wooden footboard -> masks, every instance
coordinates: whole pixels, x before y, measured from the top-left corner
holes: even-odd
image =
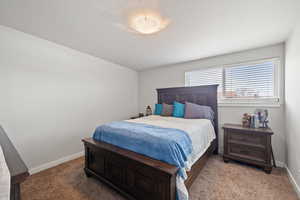
[[[128,150],[122,149],[113,145],[96,141],[91,138],[83,139],[85,147],[85,167],[84,169],[87,176],[92,176],[107,184],[122,194],[128,199],[161,200],[176,200],[176,176],[178,169],[177,167],[142,155]],[[189,174],[189,178],[186,182],[187,187],[190,187],[204,165],[208,157],[213,151],[215,147],[214,142],[209,149],[195,164]]]

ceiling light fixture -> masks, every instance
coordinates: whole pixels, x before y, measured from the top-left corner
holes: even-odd
[[[164,18],[159,14],[153,11],[142,11],[140,12],[136,12],[133,14],[129,16],[129,25],[132,29],[141,34],[153,34],[158,32],[165,28],[170,22],[169,20]]]

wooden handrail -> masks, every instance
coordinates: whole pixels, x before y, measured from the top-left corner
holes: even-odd
[[[29,175],[28,169],[27,167],[21,158],[18,152],[10,140],[2,127],[0,125],[0,144],[2,148],[7,165],[10,172],[11,178],[11,190],[10,199],[13,200],[19,200],[20,198],[20,183],[22,183]]]

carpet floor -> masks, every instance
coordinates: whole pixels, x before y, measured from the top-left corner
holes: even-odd
[[[233,162],[224,163],[220,156],[212,156],[208,161],[198,177],[193,184],[189,191],[191,200],[298,200],[297,196],[288,178],[285,170],[280,168],[274,169],[270,175],[266,174],[262,170]],[[22,185],[22,194],[23,200],[125,200],[118,193],[93,178],[87,178],[83,171],[83,166],[84,162],[83,158],[74,160],[36,174],[28,178]]]

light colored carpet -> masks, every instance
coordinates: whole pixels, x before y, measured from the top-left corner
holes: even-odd
[[[217,156],[212,156],[190,189],[190,199],[193,200],[299,200],[296,195],[284,169],[276,169],[269,175],[256,168],[232,162],[227,164],[222,161],[221,157]],[[83,171],[83,166],[84,162],[83,158],[80,158],[47,170],[32,176],[22,184],[22,194],[23,200],[125,200],[118,193],[93,178],[87,178]]]

